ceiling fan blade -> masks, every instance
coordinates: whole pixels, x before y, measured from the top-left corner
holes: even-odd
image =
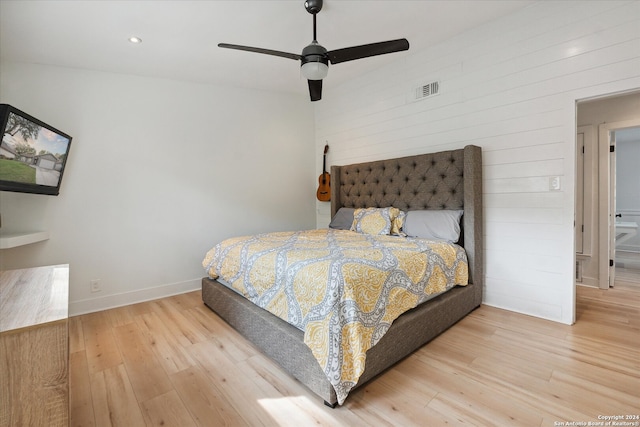
[[[322,89],[322,80],[308,80],[309,92],[311,101],[317,101],[321,99]]]
[[[339,49],[327,52],[327,55],[331,63],[334,64],[363,58],[385,54],[407,50],[409,49],[409,42],[405,39],[398,39],[389,41],[369,44]]]
[[[257,53],[265,54],[287,58],[296,60],[300,60],[301,56],[298,54],[289,53],[285,52],[267,49],[239,45],[223,43],[219,43],[217,47],[232,49],[247,51]]]

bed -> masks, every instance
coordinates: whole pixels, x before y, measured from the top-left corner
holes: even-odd
[[[482,179],[481,148],[470,145],[461,149],[341,166],[332,166],[331,209],[332,218],[347,209],[395,207],[404,212],[462,210],[460,237],[458,243],[464,250],[468,267],[468,285],[454,287],[402,314],[394,321],[377,343],[366,352],[366,365],[354,389],[366,383],[453,325],[481,304],[483,288],[482,225]],[[209,277],[203,277],[202,282],[202,297],[205,304],[265,354],[276,362],[287,372],[324,400],[326,406],[335,407],[345,396],[337,396],[336,391],[310,349],[304,342],[304,332],[254,304],[234,290]]]

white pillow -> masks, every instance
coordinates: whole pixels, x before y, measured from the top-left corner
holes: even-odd
[[[460,219],[464,210],[414,210],[407,212],[403,228],[403,232],[409,236],[433,240],[444,240],[451,243],[455,243],[459,240],[461,228],[460,225]]]

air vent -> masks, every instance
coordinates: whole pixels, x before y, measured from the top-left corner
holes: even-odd
[[[439,93],[439,81],[435,81],[420,86],[416,88],[415,95],[416,100],[422,99],[436,95]]]

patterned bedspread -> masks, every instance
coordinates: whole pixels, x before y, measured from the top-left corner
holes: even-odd
[[[320,229],[304,231],[271,233],[225,240],[209,251],[203,261],[203,266],[211,278],[220,279],[254,303],[304,331],[304,341],[320,364],[336,392],[338,403],[342,404],[348,393],[357,383],[365,367],[366,351],[378,342],[398,316],[421,303],[457,285],[466,285],[468,281],[467,259],[463,248],[449,243],[385,235],[377,236],[342,230]]]

